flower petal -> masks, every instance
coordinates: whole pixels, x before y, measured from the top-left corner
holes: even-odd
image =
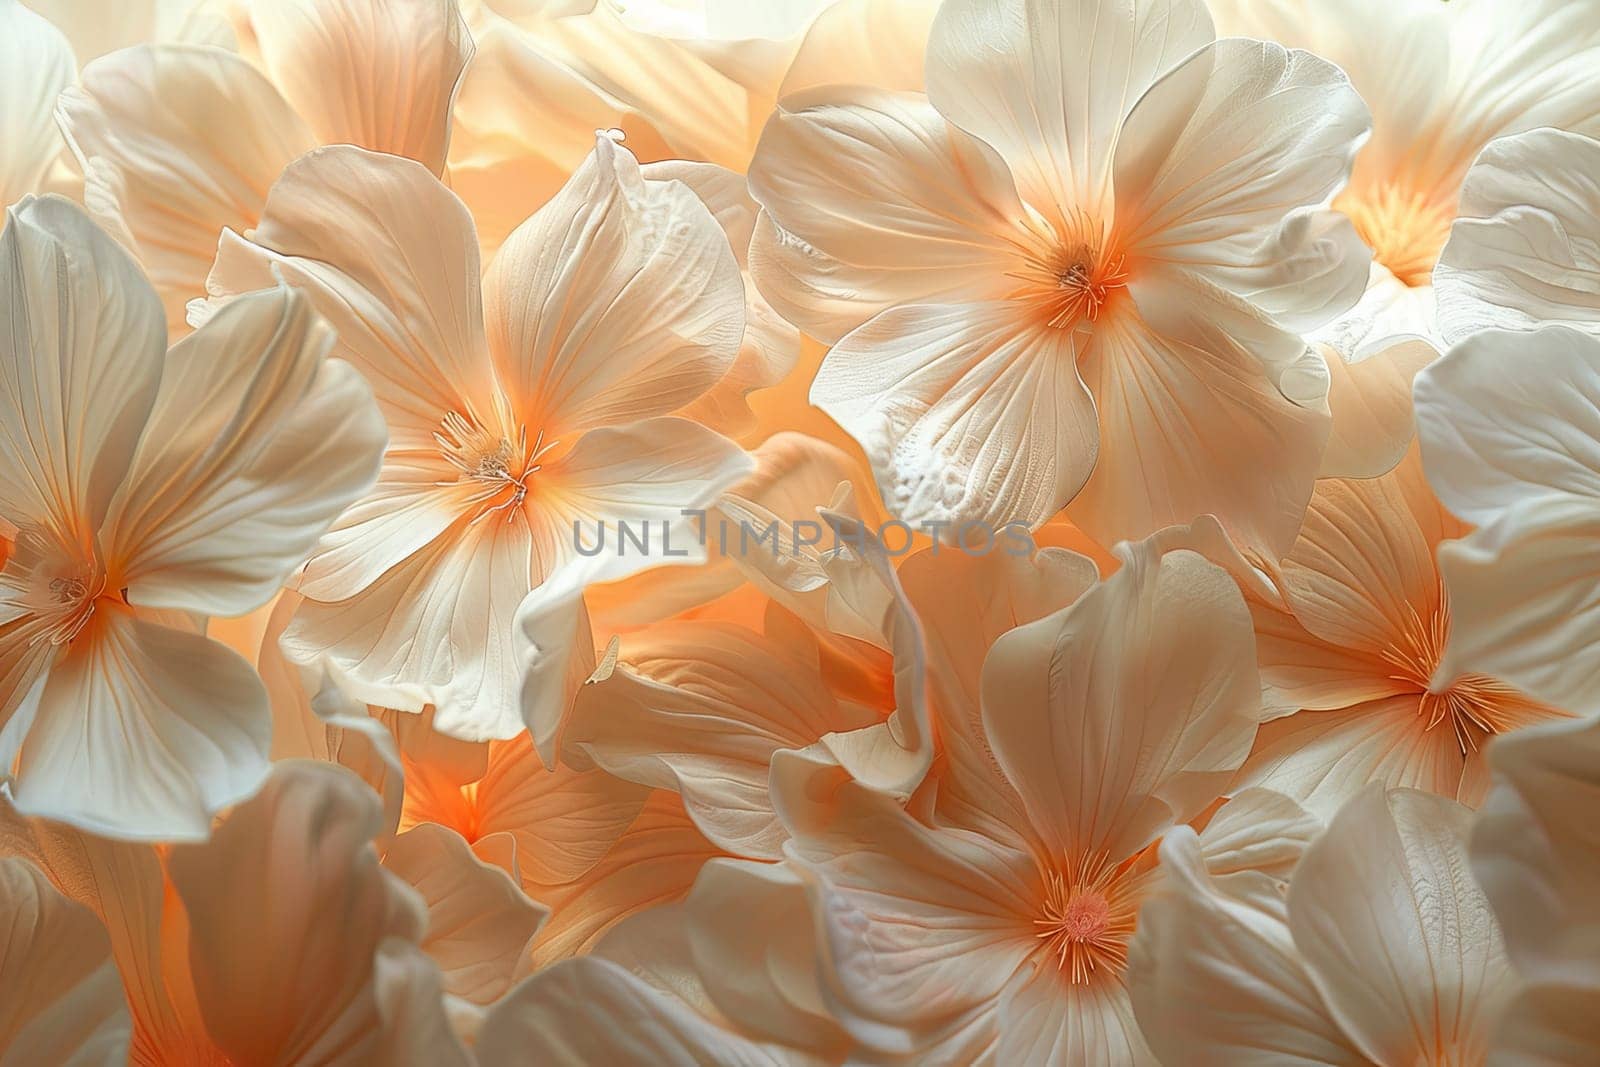
[[[467,67],[452,112],[449,164],[449,185],[471,209],[485,256],[491,256],[518,225],[559,191],[593,149],[596,129],[622,129],[631,150],[644,158],[667,158],[673,154],[649,123],[552,56],[536,47],[533,39],[513,25],[491,14],[473,25],[476,52]],[[489,10],[478,4],[480,16]]]
[[[785,317],[822,340],[834,341],[883,310],[907,302],[993,299],[1015,287],[1004,275],[1015,268],[1027,217],[1004,161],[986,144],[948,123],[921,95],[851,87],[818,89],[785,100],[768,123],[751,166],[750,191],[766,210],[751,252],[752,270],[765,295]]]
[[[1248,613],[1236,585],[1223,570],[1186,549],[1159,556],[1148,546],[1133,546],[1120,572],[1084,594],[1072,607],[1003,635],[993,646],[983,670],[983,722],[998,766],[1015,788],[1050,854],[1078,859],[1103,853],[1114,863],[1131,857],[1171,825],[1193,818],[1218,795],[1248,753],[1260,709],[1260,690]]]
[[[1552,129],[1541,129],[1491,142],[1473,166],[1462,189],[1460,214],[1434,271],[1441,329],[1447,342],[1461,341],[1487,328],[1533,329],[1558,323],[1600,335],[1600,191],[1592,177],[1600,167],[1600,141]]]
[[[620,837],[606,837],[600,843],[610,843],[610,850],[576,880],[560,885],[541,885],[535,892],[552,907],[552,918],[541,930],[532,948],[531,965],[536,968],[590,951],[608,930],[651,907],[681,899],[689,891],[705,861],[723,854],[693,826],[677,797],[661,790],[651,793],[634,821]],[[573,828],[578,830],[577,819],[593,819],[592,811],[576,811]],[[642,791],[621,783],[636,799]]]
[[[1548,326],[1532,334],[1487,330],[1454,347],[1446,356],[1419,374],[1415,388],[1417,419],[1428,479],[1446,506],[1467,521],[1485,526],[1521,500],[1550,493],[1600,499],[1600,340],[1564,326]]]
[[[335,338],[304,296],[282,287],[240,298],[170,351],[157,400],[129,471],[107,517],[102,543],[119,565],[130,604],[239,616],[267,602],[331,523],[374,480],[388,435],[367,385],[348,364],[324,359]]]
[[[486,422],[496,414],[492,372],[484,340],[478,276],[478,251],[470,216],[458,199],[423,167],[411,161],[344,145],[311,151],[292,163],[272,187],[258,224],[247,239],[236,233],[223,233],[206,287],[213,300],[198,307],[197,324],[227,297],[283,282],[306,291],[318,311],[334,326],[340,342],[337,352],[367,378],[390,425],[392,444],[432,453],[441,418],[449,411]]]
[[[780,859],[784,836],[768,796],[769,764],[778,749],[807,747],[830,732],[856,729],[878,720],[871,711],[842,706],[821,682],[816,664],[743,628],[711,623],[666,623],[639,637],[623,639],[621,667],[581,691],[563,746],[569,760],[574,750],[613,774],[646,785],[678,791],[694,823],[719,847],[746,858]]]
[[[1319,478],[1375,478],[1389,472],[1401,461],[1414,436],[1412,389],[1415,376],[1438,357],[1435,348],[1423,339],[1410,339],[1389,344],[1365,359],[1350,363],[1332,349],[1323,350],[1330,373],[1329,405],[1332,417],[1332,430],[1319,472]]]
[[[837,766],[806,753],[783,752],[774,757],[773,796],[780,815],[794,839],[791,853],[821,881],[814,888],[813,911],[820,930],[833,1015],[858,1039],[870,1045],[910,1043],[911,1047],[938,1040],[975,1010],[992,1019],[993,1004],[1012,974],[1024,966],[1037,944],[1029,918],[1039,876],[1024,841],[920,825],[894,798],[855,782]]]
[[[1463,540],[1440,546],[1439,563],[1450,598],[1453,629],[1434,677],[1435,685],[1445,685],[1465,673],[1483,673],[1500,678],[1538,699],[1579,714],[1600,712],[1600,683],[1593,642],[1585,638],[1600,619],[1600,561],[1595,550],[1600,541],[1600,501],[1546,496],[1513,506],[1499,519]]]
[[[1410,694],[1362,703],[1344,710],[1305,711],[1262,725],[1254,751],[1240,771],[1233,788],[1259,787],[1285,794],[1322,819],[1329,819],[1370,782],[1455,797],[1460,790],[1468,763],[1448,725],[1430,731],[1428,718],[1422,714],[1419,695]],[[1482,758],[1473,752],[1473,763]]]
[[[1095,466],[1098,444],[1095,405],[1077,372],[1075,336],[1048,326],[1029,324],[1018,305],[998,302],[912,305],[890,308],[833,346],[812,386],[811,400],[853,435],[867,453],[888,510],[903,521],[956,528],[968,523],[986,524],[991,535],[1012,521],[1036,529],[1076,495]]]
[[[926,76],[930,98],[944,116],[994,147],[1014,168],[1023,197],[1034,207],[1064,219],[1077,207],[1096,215],[1109,196],[1117,137],[1136,102],[1167,70],[1214,39],[1210,17],[1200,0],[1167,0],[1151,4],[1121,4],[1109,10],[1097,0],[955,0],[942,6],[929,35]]]
[[[1494,742],[1488,756],[1494,783],[1474,825],[1471,841],[1472,868],[1494,910],[1505,938],[1507,951],[1523,978],[1531,982],[1576,985],[1599,989],[1600,929],[1591,904],[1600,888],[1600,837],[1593,822],[1581,814],[1600,794],[1600,764],[1595,758],[1600,745],[1600,723],[1581,719],[1533,726]]]
[[[27,200],[10,210],[0,241],[0,320],[6,323],[0,356],[0,515],[13,526],[40,525],[66,544],[91,544],[130,459],[157,396],[166,337],[159,303],[134,262],[74,205],[55,197]]]
[[[314,144],[311,133],[268,81],[241,57],[218,48],[187,45],[148,45],[115,52],[87,65],[80,86],[66,90],[59,104],[62,128],[86,171],[85,199],[92,212],[114,232],[124,233],[161,296],[170,325],[177,331],[183,325],[185,301],[204,295],[206,278],[224,227],[245,231],[259,221],[270,187],[287,164]]]
[[[414,893],[380,867],[371,840],[382,824],[378,799],[361,782],[340,769],[309,762],[280,763],[260,794],[222,820],[209,843],[174,847],[167,864],[171,883],[188,914],[190,967],[206,1031],[218,1050],[236,1062],[306,1062],[345,1053],[360,1059],[380,1046],[382,1022],[372,991],[375,954],[387,937],[416,942],[422,935],[426,913]]]
[[[348,144],[417,160],[437,174],[443,171],[449,136],[450,111],[456,88],[473,50],[472,39],[454,0],[285,0],[279,3],[252,6],[248,16],[265,70],[323,144]]]
[[[1471,812],[1452,800],[1407,790],[1387,790],[1375,785],[1350,802],[1302,857],[1288,894],[1289,927],[1315,984],[1341,1026],[1365,1056],[1379,1063],[1413,1063],[1454,1057],[1475,1061],[1484,1054],[1493,1024],[1515,984],[1491,910],[1467,868],[1466,839]]]
[[[1290,935],[1283,899],[1273,878],[1249,869],[1220,879],[1207,870],[1198,840],[1184,827],[1161,842],[1162,869],[1166,878],[1160,891],[1143,905],[1130,951],[1129,986],[1135,1011],[1157,1057],[1163,1062],[1193,1064],[1197,1067],[1274,1067],[1279,1064],[1356,1066],[1366,1062],[1346,1039],[1315,989]]]
[[[474,1047],[481,1062],[513,1065],[530,1062],[530,1050],[536,1048],[538,1057],[573,1063],[614,1063],[647,1062],[669,1067],[776,1067],[781,1061],[753,1045],[737,1039],[618,964],[592,957],[564,961],[522,982],[490,1013]]]
[[[701,199],[726,234],[742,273],[745,295],[745,327],[740,349],[733,365],[711,390],[683,410],[685,416],[732,436],[755,429],[756,419],[747,402],[748,393],[780,384],[795,368],[800,352],[800,332],[780,316],[756,287],[748,269],[748,254],[760,206],[751,197],[744,175],[710,164],[674,160],[644,165],[640,173],[648,180],[675,180],[683,182]]]
[[[743,289],[729,242],[706,207],[685,185],[644,179],[633,156],[602,134],[592,155],[558,194],[505,241],[484,279],[489,345],[501,383],[517,411],[543,428],[548,439],[670,412],[704,394],[734,363],[743,333]]]
[[[813,87],[834,84],[869,85],[891,90],[923,91],[926,44],[938,5],[922,0],[841,0],[823,8],[812,21],[786,74],[778,95],[781,100]]]
[[[54,123],[55,97],[75,80],[76,65],[69,41],[49,22],[15,0],[0,1],[0,73],[0,99],[7,101],[0,131],[0,205],[9,205],[36,191],[64,145]]]
[[[304,665],[326,662],[351,694],[368,703],[414,711],[433,703],[436,729],[467,741],[514,736],[523,730],[516,699],[519,677],[510,647],[512,613],[536,583],[533,533],[527,522],[490,519],[473,525],[464,519],[355,596],[336,602],[304,601],[281,641],[289,658]]]
[[[1101,543],[1146,536],[1166,526],[1190,522],[1198,515],[1215,514],[1238,546],[1275,559],[1286,551],[1299,527],[1330,430],[1326,407],[1327,371],[1322,359],[1297,336],[1286,333],[1248,304],[1185,270],[1166,268],[1130,285],[1136,307],[1102,317],[1083,357],[1082,374],[1100,414],[1100,454],[1094,471],[1069,513],[1079,526]]]
[[[185,840],[206,838],[212,814],[254,792],[267,774],[271,724],[266,694],[249,663],[207,638],[141,620],[126,610],[112,610],[95,619],[51,671],[32,727],[23,745],[13,791],[17,809],[109,836],[142,840]]]
[[[0,857],[0,909],[8,918],[0,944],[0,1042],[8,1061],[81,1067],[122,1061],[128,1053],[130,1020],[105,931],[92,912],[64,897],[35,866],[19,856]]]
[[[1118,239],[1133,255],[1181,263],[1235,293],[1261,289],[1269,279],[1278,287],[1293,283],[1272,276],[1283,269],[1282,248],[1262,243],[1299,209],[1318,208],[1345,183],[1355,154],[1370,128],[1370,115],[1341,70],[1307,51],[1290,51],[1270,42],[1228,39],[1200,50],[1154,84],[1138,101],[1117,140],[1114,171]],[[1328,286],[1355,301],[1367,275],[1367,258],[1356,254],[1340,257],[1344,278]],[[1317,312],[1321,300],[1290,311]],[[1319,290],[1306,284],[1304,301]],[[1306,282],[1318,276],[1308,269]]]
[[[434,824],[421,824],[395,837],[383,853],[383,868],[418,891],[428,910],[428,932],[419,944],[441,969],[444,989],[450,994],[486,1008],[509,990],[518,966],[540,924],[548,915],[547,909],[530,901],[506,872],[477,858],[464,840],[453,831]]]
[[[1418,626],[1431,621],[1443,602],[1433,551],[1441,541],[1467,531],[1437,503],[1423,478],[1420,458],[1416,451],[1389,475],[1375,479],[1319,480],[1298,539],[1281,564],[1281,589],[1297,621],[1322,641],[1372,657],[1381,664],[1385,652],[1412,647]]]

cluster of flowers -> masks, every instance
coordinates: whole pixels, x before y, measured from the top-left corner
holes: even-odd
[[[1577,1067],[1600,1053],[1600,199],[1600,7],[1588,0],[677,0],[0,0],[0,830],[0,1063],[30,1064],[913,1063]],[[595,551],[582,533],[653,529],[673,551]],[[709,529],[800,531],[780,551],[744,550]],[[957,530],[1019,535],[982,552]]]

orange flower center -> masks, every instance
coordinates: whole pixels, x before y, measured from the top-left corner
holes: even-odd
[[[1383,659],[1396,670],[1390,678],[1414,687],[1422,694],[1419,713],[1425,717],[1427,731],[1448,724],[1463,755],[1476,751],[1487,738],[1515,726],[1512,712],[1528,707],[1528,701],[1517,691],[1494,678],[1473,674],[1465,675],[1440,692],[1430,691],[1431,680],[1448,640],[1450,627],[1448,598],[1441,586],[1436,609],[1425,619],[1412,605],[1407,605],[1408,616],[1397,642],[1382,651]]]
[[[8,584],[13,591],[6,603],[41,622],[31,637],[31,642],[61,646],[69,644],[83,632],[103,603],[121,603],[121,598],[108,593],[112,585],[105,568],[92,551],[74,552],[39,530],[26,528],[18,533],[15,552],[8,561]]]
[[[1023,250],[1021,267],[1007,275],[1022,284],[1013,296],[1034,306],[1047,326],[1064,330],[1097,321],[1126,288],[1130,275],[1126,256],[1115,248],[1102,225],[1078,213],[1059,230],[1042,237],[1038,246]]]
[[[1337,199],[1334,206],[1346,214],[1363,240],[1373,249],[1375,259],[1409,287],[1421,287],[1431,284],[1432,271],[1449,236],[1456,211],[1455,199],[1419,192],[1401,182],[1387,181],[1361,191],[1351,189]]]
[[[1129,871],[1132,861],[1114,865],[1101,853],[1066,869],[1044,872],[1044,896],[1039,916],[1032,921],[1043,948],[1073,984],[1085,984],[1097,975],[1119,975],[1127,963],[1127,944],[1134,931],[1138,903]]]
[[[530,450],[527,445],[526,428],[518,427],[514,433],[515,441],[501,431],[488,429],[476,421],[451,411],[441,421],[441,429],[432,434],[441,455],[458,473],[454,483],[444,482],[440,485],[469,483],[475,488],[467,503],[476,509],[474,523],[495,512],[504,511],[508,522],[514,519],[529,492],[529,479],[542,468],[540,460],[560,442],[552,441],[546,444],[540,430]]]

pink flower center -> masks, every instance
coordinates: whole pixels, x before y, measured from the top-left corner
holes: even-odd
[[[1044,872],[1044,896],[1038,917],[1033,920],[1038,941],[1074,985],[1088,983],[1095,975],[1118,975],[1127,963],[1127,944],[1134,931],[1137,903],[1132,879],[1128,877],[1128,863],[1113,866],[1103,854],[1061,869]]]

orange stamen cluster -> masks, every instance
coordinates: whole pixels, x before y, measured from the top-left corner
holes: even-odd
[[[1137,904],[1127,872],[1129,864],[1112,864],[1104,853],[1086,856],[1068,869],[1045,872],[1044,899],[1040,917],[1033,920],[1044,949],[1073,984],[1085,984],[1097,975],[1119,975],[1127,964],[1127,945],[1134,932]]]
[[[1130,276],[1126,256],[1111,247],[1102,227],[1080,213],[1034,248],[1024,249],[1022,266],[1007,275],[1023,284],[1015,296],[1035,305],[1049,327],[1064,329],[1098,320],[1119,291],[1125,290]]]
[[[1514,689],[1497,680],[1481,675],[1465,675],[1441,691],[1430,691],[1430,682],[1449,638],[1450,622],[1448,597],[1441,586],[1436,608],[1425,617],[1411,604],[1406,605],[1407,616],[1397,642],[1381,652],[1382,658],[1395,669],[1392,679],[1417,688],[1421,693],[1420,712],[1425,718],[1428,731],[1448,722],[1462,755],[1477,751],[1486,739],[1511,727],[1510,713],[1527,705],[1526,699]]]
[[[527,445],[525,428],[518,428],[515,441],[455,412],[450,412],[442,419],[441,428],[432,435],[442,457],[459,472],[455,483],[468,482],[477,485],[468,502],[479,509],[472,521],[476,522],[494,512],[505,511],[508,523],[514,519],[529,490],[528,479],[543,467],[539,460],[560,442],[544,443],[541,430],[530,451]]]

